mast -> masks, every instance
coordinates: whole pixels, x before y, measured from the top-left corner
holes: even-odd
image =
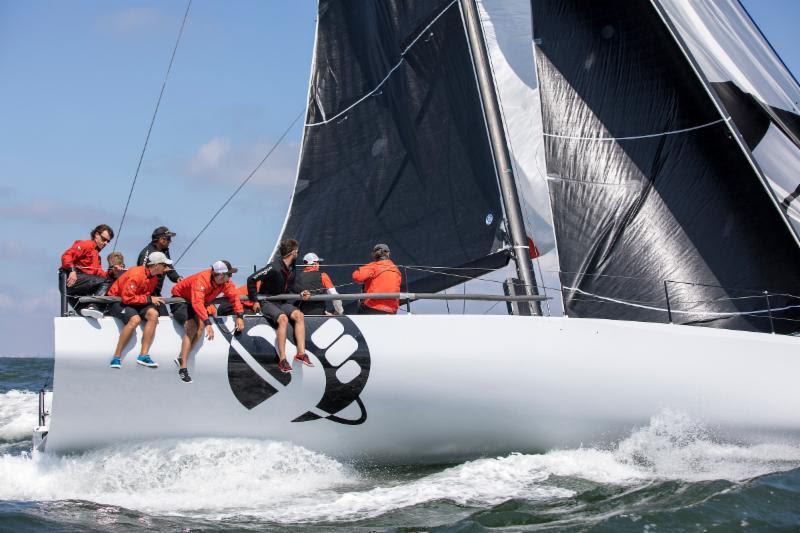
[[[527,237],[524,226],[519,199],[500,112],[498,99],[492,79],[481,25],[475,0],[459,0],[474,66],[493,153],[496,171],[500,185],[502,199],[512,243],[518,278],[524,282],[526,294],[537,295],[538,291],[534,278]],[[534,315],[541,315],[540,307],[537,301],[531,308]]]

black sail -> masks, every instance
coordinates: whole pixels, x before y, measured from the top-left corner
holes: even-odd
[[[671,314],[674,322],[761,331],[793,331],[799,318],[798,301],[787,294],[800,294],[800,252],[794,239],[702,83],[651,3],[620,0],[537,0],[532,2],[536,61],[540,79],[547,167],[566,309],[568,316],[666,322]]]
[[[472,64],[457,1],[346,1],[320,0],[317,35],[299,169],[293,199],[282,236],[299,239],[302,253],[313,250],[329,264],[368,263],[374,243],[388,243],[396,264],[476,269],[453,271],[463,275],[476,275],[505,265],[509,258],[502,228],[501,200]],[[444,275],[428,268],[405,271],[409,291],[437,291],[462,282],[463,278]],[[328,267],[336,285],[349,283],[353,267]],[[342,287],[345,292],[358,292],[359,286]]]

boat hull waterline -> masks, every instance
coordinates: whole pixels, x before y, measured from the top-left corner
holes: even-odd
[[[800,371],[800,338],[698,327],[592,319],[451,315],[307,317],[307,352],[315,366],[307,367],[295,362],[292,374],[282,374],[276,369],[275,332],[262,317],[247,317],[245,332],[232,336],[233,318],[218,318],[214,341],[203,340],[190,355],[188,367],[194,383],[180,382],[173,361],[178,352],[182,329],[170,318],[161,318],[150,356],[160,364],[156,370],[136,364],[140,330],[127,348],[120,371],[108,366],[122,323],[113,319],[55,318],[54,404],[45,448],[48,453],[75,452],[130,440],[218,436],[274,439],[291,442],[344,459],[365,459],[399,463],[432,462],[587,445],[613,444],[666,409],[684,413],[713,430],[746,442],[766,437],[795,442],[800,435],[800,390],[795,383]],[[287,342],[289,360],[297,351]]]

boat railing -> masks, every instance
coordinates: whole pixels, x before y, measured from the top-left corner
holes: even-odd
[[[800,321],[792,316],[800,309],[800,296],[776,291],[727,287],[713,284],[665,280],[664,285],[667,319],[669,323],[702,325],[718,320],[741,318],[756,324],[755,329],[762,330],[767,329],[756,325],[761,322],[766,325],[771,333],[792,331],[800,327]],[[702,289],[703,297],[698,299],[698,289]],[[715,291],[719,291],[719,296],[714,295]]]

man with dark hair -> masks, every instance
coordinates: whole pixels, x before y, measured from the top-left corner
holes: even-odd
[[[160,226],[153,231],[151,237],[151,242],[143,248],[138,257],[137,262],[137,267],[146,264],[149,254],[156,252],[161,252],[170,260],[169,248],[172,238],[177,235],[164,226]],[[166,272],[166,276],[174,283],[178,283],[182,278],[176,271],[171,269]],[[161,296],[165,275],[163,274],[159,276],[154,295]],[[160,304],[158,308],[160,316],[168,316],[168,311],[166,305]]]
[[[269,296],[275,296],[281,294],[300,293],[303,300],[307,300],[310,296],[309,291],[301,291],[296,284],[294,267],[299,251],[299,246],[297,241],[293,239],[285,239],[280,242],[278,250],[280,257],[260,270],[249,276],[247,280],[248,297],[253,303],[253,311],[262,313],[276,330],[278,355],[279,359],[278,368],[283,372],[292,372],[292,366],[286,361],[285,346],[289,319],[293,322],[294,333],[297,352],[294,359],[308,366],[314,366],[305,352],[305,334],[304,315],[298,308],[284,300],[274,302],[268,301],[261,303],[257,300],[258,294]],[[257,289],[257,283],[261,281],[261,286]]]
[[[361,267],[352,274],[353,280],[364,284],[364,293],[393,293],[400,292],[402,277],[399,270],[390,258],[390,251],[388,245],[380,243],[375,245],[372,253],[374,261]],[[366,299],[358,311],[362,314],[396,314],[399,304],[399,299]]]
[[[90,233],[91,240],[77,240],[62,254],[59,281],[60,290],[65,290],[68,297],[89,296],[104,296],[110,284],[107,271],[103,270],[99,253],[114,237],[114,231],[106,224],[99,224]],[[85,306],[74,305],[75,310],[83,316],[97,319],[102,318],[103,314],[94,303]]]
[[[205,328],[206,338],[210,341],[214,339],[214,332],[211,319],[208,314],[208,307],[220,293],[224,294],[233,308],[236,315],[236,332],[244,330],[243,309],[234,284],[230,281],[231,275],[238,271],[227,260],[221,260],[213,263],[212,267],[183,279],[172,288],[172,296],[183,298],[186,302],[171,304],[171,309],[175,320],[184,327],[184,332],[179,357],[175,359],[180,379],[186,383],[193,383],[186,366],[189,353],[202,336]]]
[[[109,289],[108,295],[120,297],[121,301],[112,303],[110,307],[110,314],[124,324],[110,364],[111,368],[117,369],[121,368],[121,353],[143,319],[145,323],[142,337],[140,354],[137,359],[137,364],[155,369],[159,365],[150,358],[149,351],[153,341],[159,316],[157,306],[163,303],[163,298],[152,295],[158,280],[158,274],[164,275],[172,263],[162,252],[154,252],[149,255],[146,265],[133,267],[120,276]]]

